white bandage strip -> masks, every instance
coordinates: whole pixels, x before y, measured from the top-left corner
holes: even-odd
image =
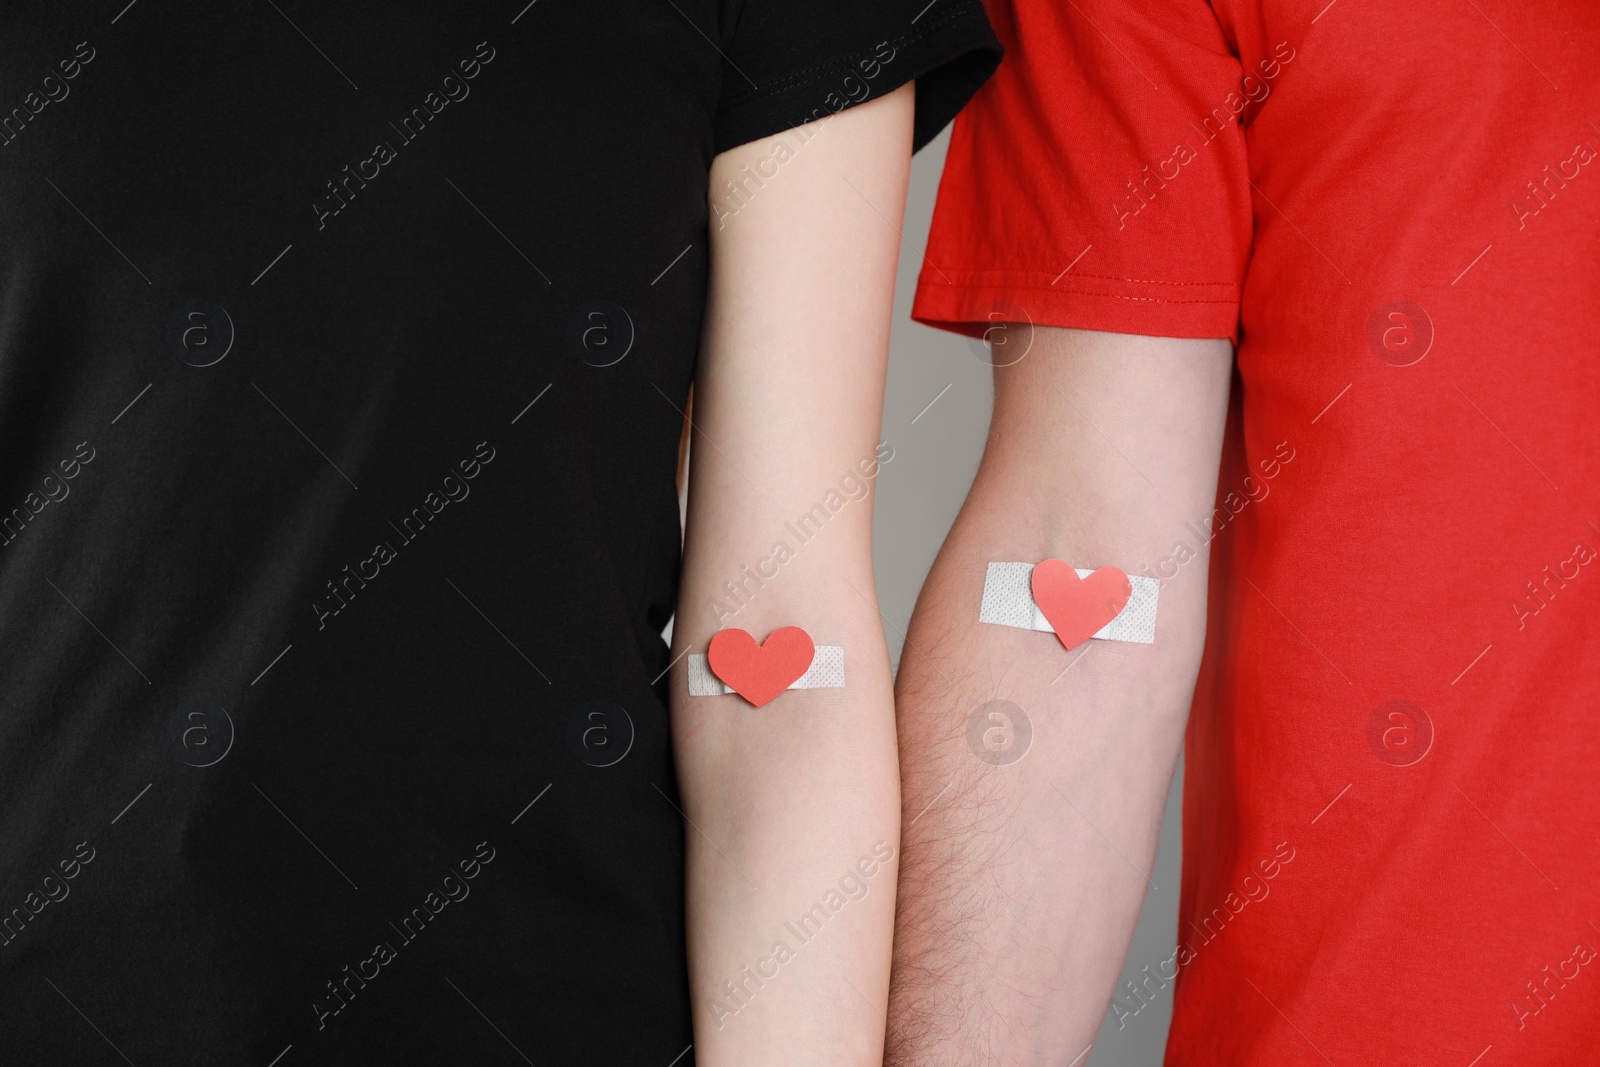
[[[1013,562],[991,562],[988,567],[980,612],[980,622],[1054,633],[1053,628],[1036,605],[1030,588],[1033,564]],[[1129,575],[1132,591],[1129,601],[1113,620],[1092,636],[1097,639],[1149,644],[1155,643],[1155,628],[1160,581],[1143,576]],[[1094,570],[1074,567],[1080,578],[1087,578]]]
[[[787,689],[844,688],[844,649],[840,646],[815,646],[814,658],[808,670],[798,679],[789,685]],[[733,689],[724,684],[710,669],[707,656],[698,654],[687,656],[687,670],[689,694],[695,696],[721,695],[735,693]]]

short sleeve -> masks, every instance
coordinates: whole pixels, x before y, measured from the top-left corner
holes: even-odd
[[[1201,0],[992,0],[988,11],[1008,58],[956,121],[912,316],[922,322],[978,336],[994,322],[1011,321],[1146,335],[1237,339],[1240,297],[1252,233],[1250,184],[1240,117],[1249,107],[1243,95],[1243,70],[1209,4]]]
[[[920,148],[942,130],[996,68],[1002,52],[979,0],[830,0],[824,3],[797,3],[792,0],[740,0],[724,47],[723,92],[715,124],[715,150],[719,152],[828,116],[916,81],[915,148]]]

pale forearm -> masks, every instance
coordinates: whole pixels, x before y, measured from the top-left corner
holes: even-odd
[[[757,710],[737,696],[686,697],[676,679],[675,725],[684,806],[694,825],[687,828],[688,927],[697,1061],[704,1064],[877,1064],[882,1044],[898,858],[899,801],[889,667],[877,615],[849,586],[870,590],[862,575],[840,574],[814,583],[799,558],[755,593],[750,605],[724,622],[763,638],[777,626],[802,624],[818,643],[844,648],[844,688],[791,690]],[[702,607],[702,618],[686,617],[680,623],[680,647],[702,652],[715,626]],[[721,584],[690,580],[710,596]]]
[[[898,859],[899,800],[890,668],[871,575],[871,488],[889,452],[878,440],[898,234],[884,219],[900,216],[909,164],[912,95],[909,87],[834,116],[713,240],[713,274],[696,395],[683,581],[673,654],[704,655],[715,632],[736,627],[765,642],[774,629],[796,625],[843,657],[843,685],[782,691],[760,708],[735,695],[689,696],[685,660],[673,672],[673,736],[687,827],[687,929],[697,1062],[704,1065],[877,1065],[882,1047]],[[713,167],[713,186],[737,173],[758,144],[723,153]]]

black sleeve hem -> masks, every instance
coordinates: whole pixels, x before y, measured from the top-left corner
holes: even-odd
[[[945,0],[946,10],[928,12],[910,32],[886,42],[894,51],[894,60],[880,64],[880,74],[868,82],[872,92],[857,101],[845,96],[847,78],[861,79],[860,65],[880,57],[875,47],[772,83],[732,95],[716,119],[715,151],[719,153],[742,144],[768,137],[889,93],[916,79],[914,150],[919,150],[946,126],[997,67],[1003,50],[986,17],[981,0]]]

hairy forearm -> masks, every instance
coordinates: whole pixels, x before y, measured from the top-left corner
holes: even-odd
[[[1075,409],[1000,407],[982,470],[925,587],[909,632],[897,687],[903,787],[903,852],[887,1062],[898,1067],[968,1064],[1077,1064],[1095,1036],[1138,917],[1204,642],[1205,547],[1162,581],[1155,645],[1093,639],[1069,651],[1053,636],[977,621],[987,563],[1061,558],[1078,567],[1113,565],[1138,575],[1169,554],[1186,518],[1209,514],[1226,379],[1212,368],[1198,394],[1174,403],[1199,402],[1212,429],[1195,428],[1199,447],[1177,447],[1169,430],[1140,439],[1127,415],[1143,402],[1138,387],[1121,395],[1086,372],[1063,383],[1035,374],[1035,384],[1073,394]],[[1122,438],[1120,457],[1071,434],[1070,423],[1092,423]]]
[[[1162,647],[1093,641],[1069,654],[1050,636],[979,624],[976,597],[988,561],[1058,558],[1127,561],[1127,555],[1091,555],[1042,535],[1009,542],[970,528],[961,530],[942,554],[911,627],[899,681],[905,825],[890,1064],[1068,1064],[1094,1037],[1139,912],[1194,679],[1199,625],[1167,627]],[[1030,748],[1016,763],[989,762],[982,732],[993,730],[994,757],[1004,761],[1025,730],[1009,707],[993,720],[979,710],[996,699],[1008,701],[1028,717]],[[1163,614],[1174,616],[1176,590],[1163,588]]]

